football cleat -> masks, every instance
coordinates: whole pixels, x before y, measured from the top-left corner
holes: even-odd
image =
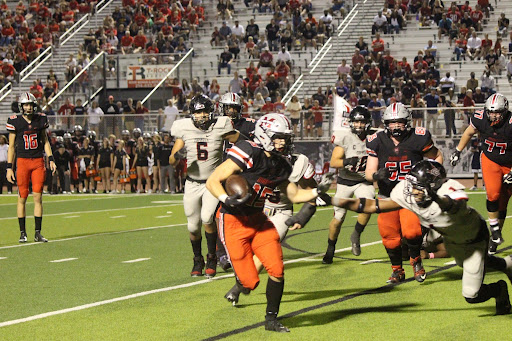
[[[491,228],[491,241],[498,245],[502,244],[504,241],[504,240],[501,233],[501,229],[498,227],[496,227],[496,229]]]
[[[224,255],[219,258],[219,262],[218,262],[220,267],[225,271],[226,271],[232,267],[230,261],[229,261],[227,256],[225,255]]]
[[[37,242],[48,242],[48,239],[44,238],[39,231],[36,231],[35,234],[34,241]]]
[[[240,293],[242,293],[245,295],[249,295],[250,293],[250,289],[244,288],[237,280],[237,283],[228,291],[224,297],[234,306],[237,304],[239,299]]]
[[[508,288],[507,284],[504,280],[500,280],[496,283],[500,286],[500,292],[499,294],[496,298],[496,315],[503,315],[510,314],[511,310],[511,305],[508,292]]]
[[[491,239],[489,242],[488,253],[489,255],[493,255],[496,254],[497,250],[498,244],[494,243]]]
[[[279,322],[277,319],[267,319],[266,317],[265,324],[265,330],[270,331],[279,332],[281,333],[290,332],[290,330]]]
[[[387,281],[387,283],[395,284],[398,283],[405,281],[405,272],[403,268],[399,266],[397,267],[393,267],[393,271],[390,277]]]
[[[202,271],[204,267],[204,260],[203,256],[198,256],[200,257],[195,257],[193,258],[194,264],[191,272],[191,276],[194,277],[202,276],[203,275]]]
[[[355,230],[354,230],[350,237],[351,241],[351,248],[352,254],[356,256],[360,256],[361,252],[360,239],[360,234]]]
[[[331,264],[333,263],[334,253],[334,248],[328,247],[328,248],[322,260],[322,264]]]
[[[410,258],[410,263],[413,268],[414,272],[414,276],[415,280],[421,283],[424,282],[424,281],[426,277],[426,273],[424,268],[422,264],[421,256],[419,256],[415,258]]]
[[[26,243],[27,241],[27,235],[25,231],[21,232],[19,240],[19,243]]]
[[[217,261],[217,257],[214,253],[213,255],[208,254],[207,257],[205,274],[207,278],[211,278],[215,276],[216,274]]]

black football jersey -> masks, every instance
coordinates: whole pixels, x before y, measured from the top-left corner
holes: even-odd
[[[434,147],[430,132],[426,128],[420,127],[416,127],[409,135],[396,146],[384,130],[368,136],[366,142],[368,155],[373,156],[378,158],[378,168],[387,168],[392,172],[388,179],[382,181],[378,181],[379,193],[384,196],[389,197],[392,189],[399,181],[404,180],[414,164],[423,159],[423,155]]]
[[[233,126],[240,134],[237,142],[243,140],[252,140],[253,138],[256,121],[250,118],[241,117],[239,120],[233,121]],[[224,161],[227,157],[227,151],[234,145],[230,142],[225,139],[224,146]]]
[[[248,182],[252,197],[244,206],[234,209],[223,205],[223,210],[236,215],[250,215],[262,211],[266,199],[271,198],[274,194],[274,189],[279,185],[287,180],[292,171],[292,167],[289,161],[285,158],[276,154],[272,154],[271,157],[267,157],[263,148],[259,145],[251,141],[245,140],[236,143],[227,153],[227,157],[236,163],[242,170],[241,174]]]
[[[30,123],[25,120],[22,115],[14,115],[8,118],[6,125],[6,129],[11,133],[16,133],[16,156],[19,158],[38,158],[43,157],[44,150],[43,137],[48,127],[48,120],[46,114],[34,114]]]
[[[470,117],[470,123],[480,134],[482,150],[486,157],[500,165],[512,165],[512,115],[506,118],[506,121],[497,128],[491,126],[489,121],[483,111],[477,111]]]
[[[94,147],[91,145],[89,145],[88,148],[82,147],[79,149],[78,154],[80,156],[85,156],[84,159],[84,160],[87,166],[94,157],[96,153]]]

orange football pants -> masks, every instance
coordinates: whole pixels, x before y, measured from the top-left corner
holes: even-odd
[[[379,232],[382,238],[384,246],[388,249],[394,249],[400,247],[401,243],[401,238],[404,237],[407,239],[413,239],[421,237],[422,233],[419,219],[415,213],[403,208],[396,211],[382,213],[378,214],[377,220]]]
[[[506,210],[507,204],[510,197],[510,190],[506,188],[501,188],[505,186],[503,186],[503,177],[510,172],[511,168],[510,166],[499,165],[495,162],[491,160],[482,153],[481,156],[481,160],[482,174],[486,189],[487,199],[490,201],[500,201],[500,210]]]
[[[253,255],[256,255],[262,263],[269,275],[279,278],[284,276],[284,271],[283,256],[278,232],[272,222],[261,212],[256,214],[248,216],[237,216],[225,213],[219,213],[219,236],[224,245],[236,275],[242,285],[246,288],[253,290],[259,285],[259,276],[253,260]]]
[[[32,191],[35,193],[42,193],[45,179],[46,177],[46,170],[43,158],[18,158],[16,166],[16,179],[18,188],[19,196],[22,198],[27,198],[29,194],[29,185],[30,179],[32,182]]]

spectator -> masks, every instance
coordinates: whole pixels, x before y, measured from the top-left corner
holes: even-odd
[[[238,56],[240,52],[240,49],[238,39],[232,35],[228,40],[227,45],[228,43],[229,51],[233,54],[233,58],[234,60],[239,59]]]
[[[440,99],[440,104],[443,108],[444,107],[450,108],[448,109],[444,109],[443,113],[445,124],[446,135],[445,136],[446,138],[450,138],[453,130],[453,135],[456,135],[457,133],[455,125],[455,117],[456,113],[454,109],[451,109],[454,105],[454,104],[451,100],[447,99],[447,96],[441,96]]]
[[[132,131],[135,127],[135,114],[136,114],[134,105],[133,104],[133,99],[128,97],[126,106],[124,106],[123,110],[123,114],[124,128],[130,131]]]
[[[289,51],[286,50],[285,46],[282,46],[280,51],[277,55],[277,60],[280,61],[284,61],[291,69],[292,67],[292,57]]]
[[[364,41],[364,37],[360,36],[362,37],[359,37],[358,41],[355,45],[355,46],[359,51],[360,54],[364,57],[368,55],[368,44]],[[364,59],[363,58],[363,63],[362,64],[364,63]],[[352,65],[355,65],[353,62]]]
[[[450,72],[447,72],[445,76],[446,77],[441,78],[440,83],[442,93],[447,93],[450,88],[455,88],[455,79],[450,74]]]
[[[389,31],[391,34],[394,30],[395,32],[395,34],[399,34],[401,26],[403,25],[403,20],[402,16],[399,15],[395,9],[391,14],[389,18]]]
[[[385,34],[387,34],[387,29],[388,23],[387,18],[383,15],[381,10],[380,10],[373,20],[372,31],[372,35],[376,35],[374,34],[379,30],[380,30]]]
[[[115,102],[114,103],[114,98],[111,94],[108,98],[108,102],[106,103],[104,107],[103,112],[107,115],[105,125],[105,134],[111,131],[115,132],[115,136],[119,135],[119,127],[116,126],[115,121],[116,123],[115,115],[119,114],[119,108]]]
[[[227,22],[223,20],[221,28],[219,30],[219,40],[222,40],[227,41],[228,38],[232,33],[231,29],[227,26]]]
[[[346,59],[342,59],[340,65],[338,65],[337,70],[338,77],[341,78],[341,75],[344,74],[350,74],[351,69],[346,63]]]
[[[229,47],[225,46],[224,50],[221,54],[219,58],[218,69],[218,73],[220,76],[221,72],[222,67],[223,68],[227,68],[228,72],[229,75],[231,71],[231,62],[233,59],[233,55],[229,51]]]
[[[512,55],[506,65],[507,75],[508,81],[511,82],[512,80]]]
[[[367,90],[362,90],[361,92],[361,96],[358,101],[358,105],[362,105],[368,107],[370,102],[371,102],[371,99],[369,95]]]
[[[102,109],[98,107],[98,103],[97,101],[93,101],[91,107],[88,108],[87,113],[88,117],[89,129],[95,131],[95,132],[98,137],[99,133],[99,125],[103,118],[104,113]]]
[[[279,33],[280,29],[278,24],[276,24],[275,19],[271,19],[270,23],[267,25],[265,30],[270,49],[272,51],[278,51],[279,35]]]
[[[376,57],[379,52],[383,52],[384,50],[384,41],[385,40],[381,39],[379,32],[375,34],[375,38],[372,42],[372,54],[374,58]]]
[[[212,79],[212,81],[210,87],[210,98],[215,101],[220,97],[220,86],[217,81],[217,79]]]
[[[323,135],[322,124],[323,126],[323,108],[324,107],[320,106],[318,99],[313,101],[314,104],[311,110],[314,116],[314,123],[316,130],[316,137],[320,139]]]
[[[411,111],[412,117],[412,125],[414,128],[419,127],[423,127],[424,125],[424,116],[425,112],[422,110],[413,110],[416,108],[424,108],[425,104],[422,98],[418,96],[413,96],[410,102]]]
[[[254,96],[258,95],[256,94],[261,94],[264,99],[265,99],[270,96],[269,90],[265,85],[263,82],[260,82],[257,87],[254,91]]]
[[[341,97],[347,100],[349,98],[350,92],[348,88],[341,79],[340,81],[336,82],[338,83],[336,87],[336,94]]]
[[[260,112],[261,108],[265,105],[265,100],[261,92],[258,92],[255,96],[254,102],[253,102],[252,106],[253,112]]]
[[[478,36],[477,38],[476,32],[473,32],[471,37],[467,41],[467,50],[466,52],[472,61],[473,60],[477,57],[479,61],[481,57],[481,53],[482,41]]]
[[[259,58],[258,68],[263,67],[270,67],[274,66],[273,60],[273,56],[269,49],[267,49],[269,48],[265,49],[263,53],[260,54],[260,60]]]
[[[485,94],[482,92],[480,87],[476,87],[474,92],[473,93],[473,97],[472,97],[475,103],[482,104],[480,103],[485,103],[486,98],[487,98]]]
[[[235,20],[234,25],[231,29],[232,33],[233,36],[240,40],[242,40],[245,36],[245,30],[243,26],[239,24],[239,20]]]
[[[297,135],[297,127],[300,121],[301,105],[297,96],[293,95],[290,102],[288,103],[287,110],[289,112],[289,116],[293,127],[293,132],[296,137]]]
[[[242,95],[242,90],[244,87],[244,83],[242,79],[238,76],[238,72],[236,71],[235,70],[233,79],[229,82],[228,88],[228,92],[238,93],[236,94],[241,95]]]
[[[170,131],[170,129],[173,123],[176,119],[179,113],[177,107],[175,106],[175,102],[172,98],[167,100],[167,105],[164,109],[165,120],[164,125],[164,130],[166,131]]]
[[[251,37],[253,38],[255,44],[256,43],[257,43],[259,35],[259,26],[256,24],[255,23],[254,19],[250,19],[250,20],[245,30],[246,33],[244,42],[245,41],[248,42],[248,38]]]
[[[478,87],[479,83],[478,79],[475,78],[475,74],[476,73],[472,72],[470,74],[470,79],[467,80],[466,87],[467,89],[471,89],[473,91]]]
[[[261,107],[260,111],[263,115],[264,114],[270,113],[274,111],[274,105],[270,97],[266,97],[265,100],[265,104]]]
[[[483,74],[480,79],[481,85],[481,89],[487,96],[487,97],[495,93],[496,93],[496,88],[495,90],[496,85],[494,77],[490,74],[490,70],[486,70]]]
[[[350,92],[349,98],[348,101],[350,105],[354,108],[358,105],[358,100],[357,96],[355,92]]]
[[[504,11],[500,14],[500,18],[498,20],[498,30],[497,34],[502,37],[506,37],[508,30],[509,24],[509,20],[510,19],[506,18]]]
[[[440,100],[439,95],[438,97],[436,88],[431,88],[430,91],[424,98],[427,108],[437,108],[433,110],[427,110],[427,118],[425,128],[429,129],[435,136],[437,128],[437,120],[438,112],[437,107],[439,106]]]
[[[8,195],[12,193],[12,185],[9,181],[8,182],[6,177],[7,171],[7,166],[8,146],[9,148],[7,139],[5,135],[0,135],[0,194],[4,193],[3,192],[3,187],[5,183],[7,186]]]
[[[314,26],[308,23],[305,28],[305,29],[302,34],[302,48],[305,49],[309,43],[315,50],[317,49],[317,45],[316,38],[317,34],[316,30]]]
[[[161,193],[166,193],[170,192],[172,194],[176,193],[176,188],[174,178],[174,172],[173,168],[169,163],[169,158],[173,145],[171,138],[169,134],[164,134],[164,138],[163,143],[158,146],[157,159],[157,163],[160,169],[160,183]]]
[[[371,114],[372,120],[372,126],[375,128],[379,128],[383,127],[382,116],[382,112],[386,107],[384,100],[383,102],[379,101],[376,94],[372,94],[371,96],[371,100],[367,105],[368,108]]]
[[[434,58],[435,58],[437,51],[437,46],[433,44],[433,41],[431,40],[429,40],[427,44],[424,48],[424,52],[427,53],[427,51],[431,51],[430,52]]]
[[[318,101],[319,106],[323,106],[326,105],[327,101],[327,98],[325,94],[323,93],[322,88],[323,87],[318,87],[317,89],[317,93],[315,93],[312,97],[313,103],[315,102],[313,101]]]
[[[460,33],[455,43],[455,47],[454,52],[456,55],[456,60],[459,61],[461,57],[461,55],[464,60],[466,60],[467,48],[467,41],[462,33]],[[454,58],[451,59],[454,60]]]

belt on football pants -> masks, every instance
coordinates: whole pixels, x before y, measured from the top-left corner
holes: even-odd
[[[288,210],[288,209],[275,208],[273,207],[265,206],[263,210],[263,212],[267,217],[271,217],[278,213]]]
[[[199,180],[193,179],[188,176],[187,175],[186,180],[189,181],[194,182],[202,184],[206,183],[207,180]]]

